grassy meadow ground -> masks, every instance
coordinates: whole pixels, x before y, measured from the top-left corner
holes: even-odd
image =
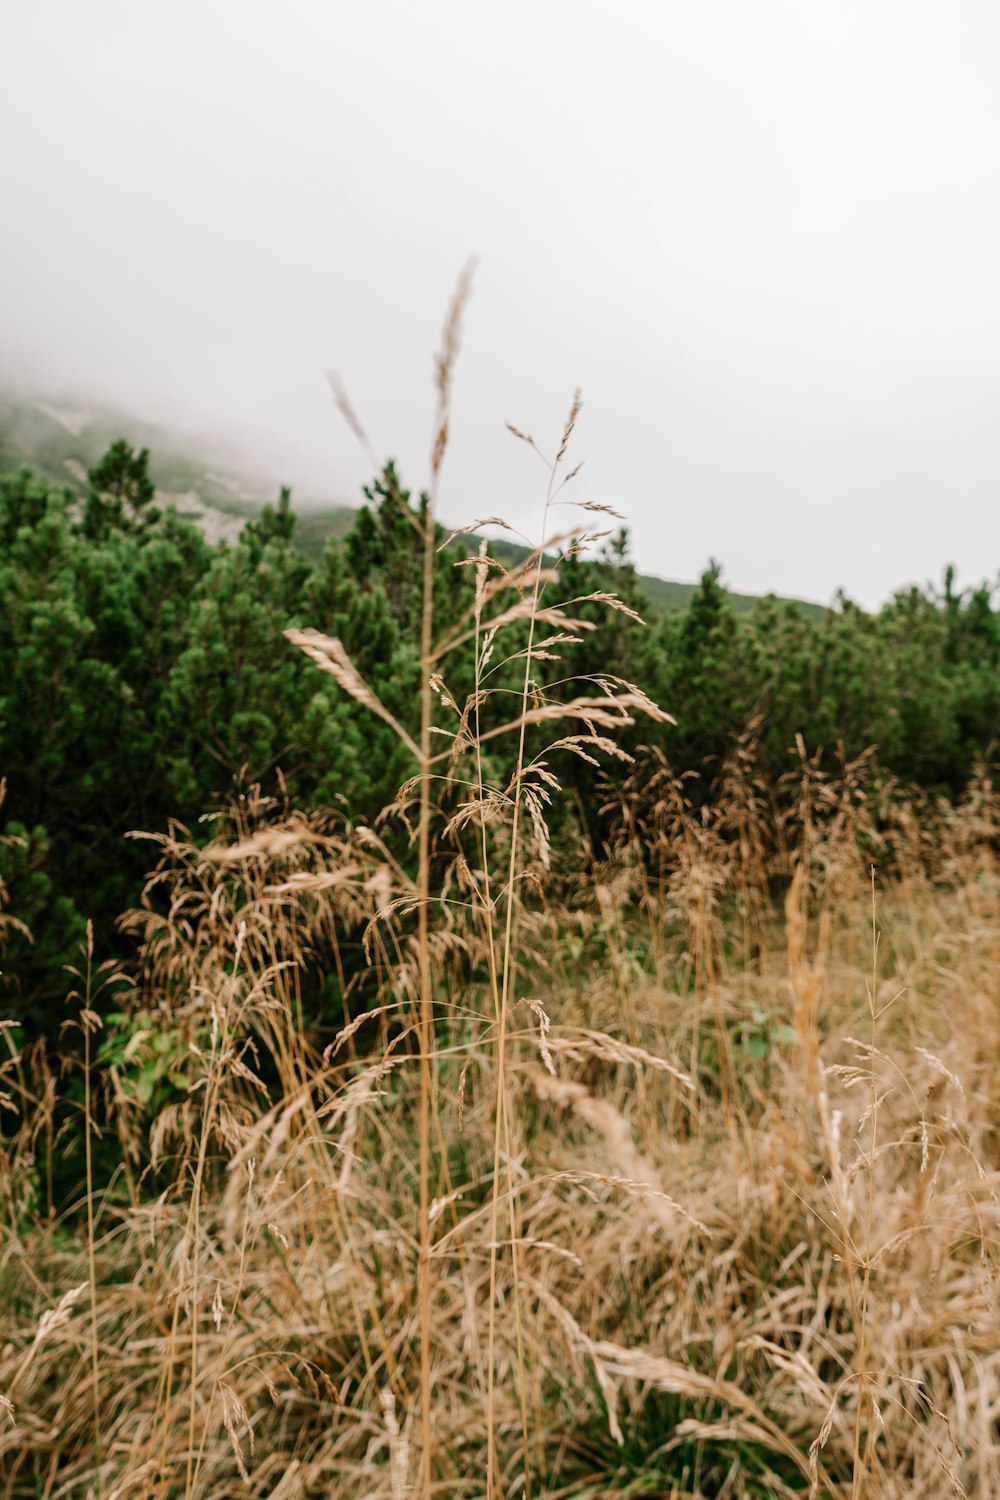
[[[127,1038],[109,1048],[83,970],[76,1011],[91,1036],[86,1104],[119,1139],[118,1179],[63,1222],[48,1223],[33,1178],[59,1082],[28,1057],[7,1064],[3,1210],[0,1490],[2,1495],[397,1496],[420,1492],[421,1294],[427,1295],[433,1494],[484,1495],[489,1462],[497,1493],[548,1496],[995,1495],[1000,1485],[1000,1328],[997,1324],[1000,884],[994,853],[1000,809],[987,783],[928,830],[899,812],[894,879],[876,887],[878,947],[873,954],[868,838],[855,787],[823,783],[784,855],[792,874],[777,905],[755,844],[752,795],[696,817],[666,775],[649,827],[623,829],[612,858],[525,912],[500,1084],[490,981],[468,979],[469,933],[455,923],[432,932],[436,1020],[430,1070],[426,1287],[421,1276],[419,1019],[409,950],[391,951],[384,925],[371,939],[385,974],[381,1005],[318,1054],[296,1016],[298,968],[327,925],[363,922],[385,902],[378,859],[342,833],[252,810],[239,841],[199,850],[177,838],[162,850],[171,916],[144,915],[144,967]],[[144,1100],[142,1084],[162,1057],[168,1037],[177,1087]],[[719,835],[743,821],[744,843]]]
[[[531,668],[589,629],[576,600],[559,599],[550,521],[578,403],[552,460],[540,551],[504,571],[480,554],[472,613],[444,640],[434,639],[434,490],[444,448],[461,298],[444,333],[430,496],[422,524],[424,607],[418,738],[401,725],[357,673],[338,639],[292,630],[291,642],[398,735],[415,769],[386,820],[374,826],[245,797],[213,825],[156,833],[147,902],[125,919],[138,956],[128,975],[108,970],[88,947],[68,985],[63,1061],[5,1023],[0,1071],[0,1496],[110,1500],[492,1497],[925,1497],[1000,1494],[1000,1067],[1000,799],[985,768],[958,803],[917,797],[873,780],[866,759],[832,770],[799,746],[793,783],[761,784],[751,725],[704,797],[652,752],[625,757],[617,732],[666,717],[632,682],[600,676],[544,697]],[[567,754],[604,767],[601,856],[575,832],[588,810],[561,807],[557,768]],[[319,966],[335,977],[346,1014],[323,1032],[302,1002]],[[449,653],[474,651],[475,691],[460,704],[447,693]],[[557,545],[584,546],[591,515]]]

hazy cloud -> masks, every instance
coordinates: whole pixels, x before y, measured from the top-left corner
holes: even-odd
[[[397,455],[411,484],[425,478],[431,413],[430,355],[454,276],[470,250],[481,257],[457,387],[455,435],[442,501],[449,519],[499,511],[533,532],[539,477],[502,420],[554,438],[577,383],[587,403],[579,431],[580,493],[627,511],[643,568],[689,578],[715,553],[735,587],[828,597],[839,584],[871,604],[898,583],[935,576],[952,559],[968,581],[995,573],[1000,559],[1000,446],[994,433],[1000,386],[1000,12],[993,4],[839,0],[837,5],[709,0],[699,3],[385,3],[88,0],[19,0],[6,9],[0,188],[5,213],[0,282],[6,375],[121,402],[141,415],[223,435],[312,495],[352,501],[367,467],[334,411],[322,370],[338,368],[380,451]]]

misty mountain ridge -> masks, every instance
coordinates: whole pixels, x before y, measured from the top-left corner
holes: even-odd
[[[256,471],[239,469],[209,452],[210,445],[196,438],[188,438],[110,407],[14,388],[0,389],[0,474],[27,466],[84,495],[88,470],[96,465],[112,443],[122,437],[134,447],[150,449],[150,471],[160,505],[175,505],[178,513],[196,523],[210,542],[236,543],[244,523],[277,497],[279,482]],[[347,534],[360,507],[308,497],[296,507],[296,541],[309,556],[318,559],[328,538]],[[697,585],[639,573],[638,584],[652,611],[686,608]],[[498,553],[509,563],[526,556],[528,549],[505,540],[496,544]],[[739,611],[751,610],[758,597],[727,591],[731,604]],[[822,605],[796,599],[803,611],[818,618],[826,612]]]

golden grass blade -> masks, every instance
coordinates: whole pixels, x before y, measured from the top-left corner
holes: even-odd
[[[331,676],[345,692],[387,724],[417,761],[421,758],[420,748],[406,730],[381,702],[354,666],[340,641],[311,628],[303,629],[289,629],[284,632],[286,638],[300,649],[325,673]]]

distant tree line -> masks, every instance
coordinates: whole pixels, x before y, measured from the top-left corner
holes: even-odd
[[[402,489],[391,465],[371,486],[350,534],[328,543],[318,564],[299,550],[288,491],[246,526],[237,545],[213,544],[173,509],[156,510],[147,454],[119,441],[93,470],[85,502],[27,470],[0,479],[0,773],[7,780],[0,827],[0,889],[34,941],[8,925],[0,965],[0,1009],[31,1022],[47,1015],[66,990],[65,964],[75,961],[88,917],[106,954],[123,951],[115,918],[138,900],[150,850],[124,836],[132,830],[163,830],[173,818],[189,824],[254,783],[301,806],[345,805],[355,818],[374,818],[412,769],[395,735],[343,694],[282,636],[289,626],[313,626],[342,640],[361,672],[398,719],[415,730],[421,580],[417,501]],[[732,610],[715,564],[706,571],[687,611],[661,614],[647,627],[588,603],[595,625],[557,672],[612,673],[638,683],[677,718],[677,728],[638,728],[632,737],[656,741],[678,773],[721,759],[751,719],[760,720],[760,773],[778,783],[796,734],[809,746],[854,755],[873,745],[883,771],[927,789],[956,794],[1000,731],[1000,610],[990,584],[959,592],[948,569],[942,592],[909,588],[873,614],[843,598],[819,621],[792,604],[763,599],[750,614]],[[560,595],[613,591],[640,613],[645,606],[622,532],[596,561],[568,558],[560,565]],[[446,547],[438,555],[436,610],[443,627],[469,605],[475,572]],[[587,766],[569,757],[560,772],[593,841],[602,836],[595,778]],[[466,680],[448,684],[457,701],[471,686],[471,658]]]

